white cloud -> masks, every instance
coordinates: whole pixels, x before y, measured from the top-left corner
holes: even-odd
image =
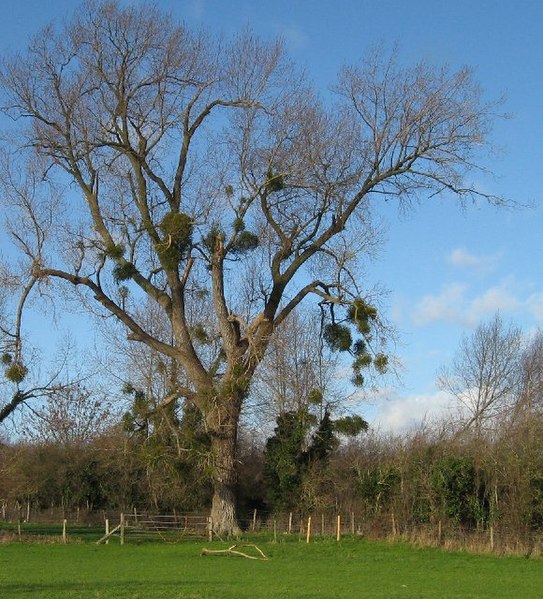
[[[412,318],[414,323],[419,326],[423,326],[438,322],[445,322],[467,326],[473,326],[498,312],[505,313],[516,312],[526,308],[539,315],[543,321],[543,294],[532,296],[532,300],[522,300],[512,290],[514,281],[506,279],[500,283],[473,297],[468,296],[468,285],[457,283],[446,284],[439,293],[426,295],[415,305]]]
[[[466,304],[465,295],[467,291],[467,286],[459,283],[453,283],[445,286],[439,294],[435,295],[429,294],[424,296],[415,307],[413,317],[415,324],[421,326],[440,321],[456,322],[464,320],[462,307]]]
[[[472,299],[468,306],[467,317],[470,324],[475,324],[498,312],[504,313],[513,312],[521,308],[522,302],[510,292],[508,283],[506,282],[500,285],[492,287],[479,296]]]
[[[283,38],[291,50],[297,50],[305,48],[308,44],[309,38],[305,32],[297,26],[291,25],[278,25],[277,30],[278,34]]]
[[[529,311],[532,315],[536,322],[543,323],[543,292],[530,295],[526,301],[526,305]]]
[[[419,394],[403,396],[393,395],[383,398],[378,398],[374,404],[375,408],[373,416],[368,419],[372,427],[384,432],[400,433],[420,427],[422,423],[438,421],[449,417],[455,406],[451,396],[441,390],[428,394]]]
[[[449,263],[456,267],[465,268],[471,268],[479,270],[492,270],[501,256],[499,254],[493,255],[487,255],[479,256],[472,254],[464,248],[457,248],[452,251],[448,258]]]

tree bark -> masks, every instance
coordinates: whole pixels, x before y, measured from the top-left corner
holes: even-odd
[[[213,494],[211,514],[213,532],[220,536],[228,536],[237,535],[241,533],[236,514],[236,496],[235,487],[237,478],[236,474],[235,459],[237,444],[237,427],[228,427],[219,433],[212,433],[211,448],[213,463]]]
[[[237,472],[236,464],[237,446],[237,437],[241,407],[246,391],[235,379],[227,378],[223,383],[220,389],[216,389],[216,393],[211,401],[207,403],[206,424],[211,440],[211,458],[213,494],[211,512],[212,528],[214,533],[220,536],[231,536],[239,535],[241,531],[237,518],[236,507],[236,494]]]

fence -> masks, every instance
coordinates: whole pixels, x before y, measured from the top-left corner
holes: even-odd
[[[484,527],[472,528],[455,525],[449,521],[437,520],[431,523],[404,522],[392,512],[379,514],[370,518],[365,513],[353,512],[339,514],[332,512],[313,513],[301,515],[294,512],[275,515],[255,510],[245,521],[248,531],[273,533],[274,540],[279,540],[282,536],[296,536],[301,540],[309,542],[316,537],[325,537],[334,538],[338,541],[347,536],[377,540],[404,540],[418,545],[440,547],[451,550],[464,550],[476,552],[486,552],[504,555],[543,556],[543,531],[530,529],[512,529],[502,526],[498,522]]]
[[[118,525],[110,531],[109,519],[105,521],[105,534],[96,543],[107,542],[111,536],[118,532],[121,545],[128,539],[139,542],[160,539],[167,542],[178,542],[189,539],[198,538],[205,538],[212,539],[212,527],[210,518],[200,514],[172,514],[166,515],[134,512],[132,513],[121,513]]]
[[[133,511],[129,513],[85,512],[83,510],[68,514],[64,512],[58,513],[47,510],[40,513],[34,513],[30,522],[24,517],[0,521],[0,540],[38,540],[42,542],[68,542],[73,540],[103,542],[107,543],[114,539],[122,544],[126,542],[163,541],[173,543],[192,538],[209,539],[212,531],[208,515],[196,514],[180,514],[176,513],[167,515]]]
[[[392,513],[382,514],[369,518],[366,514],[354,511],[339,514],[331,511],[315,512],[310,514],[293,512],[278,514],[255,510],[240,516],[247,533],[264,534],[276,541],[296,537],[299,541],[310,542],[318,537],[334,538],[339,541],[346,536],[374,539],[401,539],[421,545],[473,551],[530,556],[543,556],[543,531],[526,529],[522,530],[504,528],[498,523],[482,528],[470,528],[455,526],[450,522],[438,520],[430,524],[403,522]],[[175,543],[191,539],[211,540],[214,536],[212,520],[205,513],[184,513],[162,514],[133,511],[120,514],[112,512],[93,512],[78,510],[71,513],[55,510],[32,512],[25,509],[15,511],[16,518],[10,521],[6,518],[0,524],[0,539],[26,539],[40,537],[53,542],[69,542],[75,539],[106,543],[112,540],[122,543],[156,541]],[[31,517],[31,522],[25,520],[28,513]]]

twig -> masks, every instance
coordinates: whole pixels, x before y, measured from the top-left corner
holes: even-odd
[[[269,559],[256,545],[250,544],[241,545],[241,547],[252,547],[259,553],[261,557],[253,556],[247,554],[240,551],[235,550],[236,547],[240,547],[236,544],[234,544],[227,549],[217,550],[211,550],[206,548],[202,548],[200,555],[201,556],[213,554],[226,554],[239,556],[247,559],[256,560],[260,560],[264,561]]]

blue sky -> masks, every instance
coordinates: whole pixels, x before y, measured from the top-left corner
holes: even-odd
[[[400,336],[397,352],[403,364],[402,383],[363,408],[366,416],[386,429],[397,429],[435,415],[445,408],[448,400],[435,387],[436,369],[450,361],[462,336],[499,310],[504,318],[522,326],[527,332],[543,325],[542,195],[543,85],[543,4],[538,0],[458,0],[451,2],[424,0],[337,0],[333,2],[302,0],[247,1],[237,0],[160,0],[155,3],[195,26],[202,25],[212,32],[233,33],[248,24],[262,36],[282,35],[293,58],[306,66],[317,86],[326,90],[343,64],[357,61],[372,44],[381,43],[388,47],[398,43],[402,59],[408,64],[422,59],[438,64],[446,63],[454,68],[467,64],[472,66],[488,100],[505,96],[504,109],[512,118],[497,121],[491,140],[499,147],[495,156],[484,163],[496,174],[477,181],[485,189],[531,207],[509,211],[482,205],[460,208],[451,198],[423,201],[406,214],[400,214],[390,202],[380,211],[386,227],[386,240],[380,256],[368,272],[368,284],[380,283],[390,291],[383,303]],[[0,0],[3,16],[0,26],[0,49],[15,50],[23,48],[29,35],[45,24],[71,14],[80,3],[68,0]]]

